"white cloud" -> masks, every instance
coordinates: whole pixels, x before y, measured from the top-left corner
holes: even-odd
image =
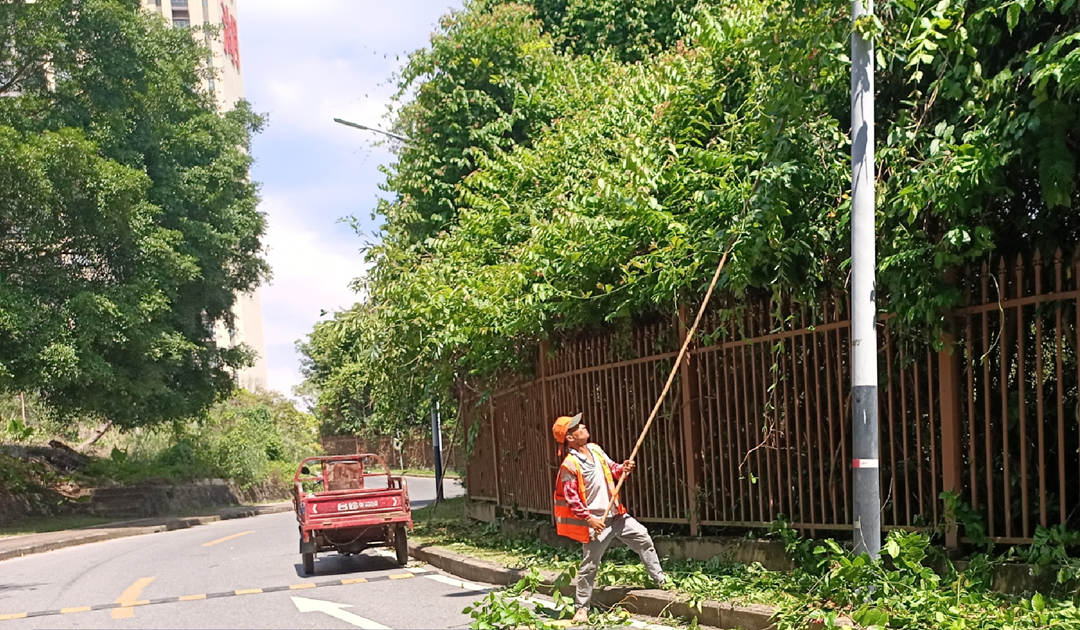
[[[360,2],[343,0],[314,2],[300,2],[293,0],[262,0],[243,7],[246,29],[241,25],[241,36],[245,54],[255,57],[246,69],[248,83],[257,82],[256,110],[270,113],[270,132],[300,134],[338,144],[355,143],[358,131],[348,130],[333,123],[331,118],[340,117],[371,126],[386,128],[389,124],[388,113],[396,87],[393,77],[408,52],[425,44],[430,30],[439,16],[449,11],[452,6],[450,2]],[[372,133],[371,140],[382,139]],[[272,56],[272,64],[264,62]]]
[[[269,127],[253,142],[254,177],[261,182],[263,199],[260,209],[268,215],[267,256],[275,277],[261,289],[263,328],[270,388],[291,396],[293,387],[301,382],[295,342],[306,337],[323,313],[348,308],[358,299],[348,285],[366,272],[360,248],[365,242],[336,220],[350,213],[363,219],[375,205],[381,176],[375,166],[393,160],[389,145],[372,146],[381,136],[334,124],[334,116],[385,129],[387,108],[396,89],[392,78],[409,52],[426,45],[439,17],[462,4],[457,0],[241,0],[238,17],[245,90],[256,111],[269,113]]]
[[[265,239],[268,260],[273,270],[273,278],[261,291],[265,337],[267,344],[270,388],[288,394],[300,382],[299,363],[293,344],[307,335],[317,321],[324,317],[323,313],[347,308],[356,302],[358,296],[348,287],[352,281],[366,272],[366,265],[355,246],[342,245],[334,247],[331,241],[303,221],[304,210],[278,198],[267,196],[260,207],[269,217],[268,233]]]
[[[437,18],[455,8],[460,8],[460,3],[438,0],[396,0],[392,2],[380,0],[255,0],[241,4],[238,18],[241,35],[246,27],[262,31],[272,26],[279,33],[288,34],[288,39],[324,45],[347,40],[366,43],[375,47],[400,46],[403,41],[416,47],[427,42],[427,31],[433,30]]]
[[[359,132],[334,124],[333,118],[338,117],[371,126],[386,128],[390,125],[386,118],[394,91],[388,87],[379,87],[380,78],[344,60],[312,57],[292,61],[267,82],[255,109],[269,114],[269,133],[301,136],[310,141],[317,140],[337,145],[356,145]],[[380,139],[372,135],[371,140]]]

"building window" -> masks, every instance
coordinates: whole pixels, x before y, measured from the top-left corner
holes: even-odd
[[[188,4],[187,0],[174,0],[172,3],[172,21],[174,26],[185,28],[190,27],[190,17],[188,9]]]

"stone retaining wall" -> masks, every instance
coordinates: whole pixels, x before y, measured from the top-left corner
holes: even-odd
[[[244,489],[239,488],[236,484],[219,479],[207,479],[178,484],[141,484],[100,488],[92,491],[91,498],[82,511],[95,515],[113,517],[145,517],[194,511],[204,508],[288,498],[288,489],[271,481]]]

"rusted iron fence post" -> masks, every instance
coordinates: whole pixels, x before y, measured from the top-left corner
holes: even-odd
[[[962,437],[960,413],[961,391],[959,387],[961,351],[956,346],[952,333],[944,333],[941,339],[941,348],[938,352],[939,399],[941,428],[941,450],[943,491],[963,497],[963,462],[961,456],[961,445]],[[946,546],[955,549],[958,545],[958,524],[954,515],[946,515]]]
[[[491,433],[492,445],[492,455],[496,505],[501,506],[503,502],[503,490],[500,473],[500,452],[497,427],[496,428],[497,417],[495,413],[494,398],[489,400],[489,421]]]
[[[693,381],[694,357],[693,353],[687,353],[680,368],[681,412],[682,446],[686,480],[686,511],[689,521],[689,534],[696,537],[699,533],[700,512],[697,499],[698,493],[698,472],[701,460],[699,448],[694,439],[698,434],[694,427],[694,419],[697,415],[692,407],[693,396],[692,387]],[[680,344],[684,343],[688,332],[688,313],[686,305],[680,305],[678,313],[678,337]]]
[[[550,388],[547,376],[547,358],[549,346],[548,340],[544,340],[539,344],[536,374],[539,386],[538,388],[541,401],[542,418],[540,419],[541,429],[547,428],[548,423],[555,421],[551,413],[551,406]],[[545,464],[543,470],[546,475],[550,496],[554,497],[554,483],[559,463],[555,462],[553,467],[550,453],[545,455],[542,460]],[[551,522],[554,526],[555,520],[554,509],[551,513]]]

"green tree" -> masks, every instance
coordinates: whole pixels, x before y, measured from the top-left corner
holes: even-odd
[[[550,34],[560,49],[581,55],[593,55],[607,52],[624,62],[642,61],[674,46],[681,39],[689,35],[689,29],[699,0],[638,0],[634,2],[619,0],[531,0],[525,4],[529,4],[543,24],[545,32]]]
[[[62,414],[85,413],[104,416],[123,427],[195,415],[233,387],[231,372],[251,359],[245,348],[219,348],[214,341],[214,325],[230,322],[235,293],[255,287],[269,269],[258,253],[266,221],[257,210],[257,186],[248,179],[249,138],[263,123],[244,102],[221,115],[200,82],[206,76],[204,43],[184,29],[170,29],[158,18],[143,12],[137,0],[45,0],[0,3],[0,131],[0,391],[37,391],[48,405]]]
[[[400,126],[421,132],[425,152],[445,151],[468,165],[445,182],[438,198],[454,212],[413,241],[396,237],[414,215],[389,213],[368,288],[362,337],[394,360],[350,363],[351,374],[367,385],[351,392],[385,413],[413,408],[416,376],[436,375],[437,390],[532,366],[538,341],[572,331],[670,315],[679,302],[697,302],[726,243],[736,242],[716,303],[723,309],[738,307],[748,295],[790,295],[813,308],[825,292],[845,292],[850,240],[849,89],[850,3],[837,0],[726,0],[660,21],[655,2],[635,3],[636,9],[657,17],[628,24],[604,13],[606,5],[568,2],[536,2],[537,14],[517,5],[475,3],[449,21],[419,58],[430,62],[412,81],[417,100],[405,107]],[[1076,154],[1080,145],[1080,15],[1075,0],[897,2],[879,6],[878,18],[853,25],[875,36],[877,51],[879,297],[911,329],[933,334],[958,300],[961,265],[990,255],[1076,245],[1080,223],[1070,208],[1078,198]],[[410,127],[417,111],[427,120],[448,120],[464,111],[445,88],[488,77],[509,83],[536,75],[531,66],[508,61],[496,32],[462,27],[512,15],[528,24],[538,15],[542,29],[528,31],[539,42],[552,42],[530,102],[552,104],[523,140],[509,134],[477,151],[426,128]],[[390,171],[391,209],[415,207],[410,186],[426,185],[424,165],[407,149]],[[324,348],[315,359],[321,373],[335,374],[337,356]],[[353,332],[338,323],[340,345],[356,348]],[[595,20],[582,18],[589,6],[599,11]],[[469,63],[452,63],[467,48]]]

